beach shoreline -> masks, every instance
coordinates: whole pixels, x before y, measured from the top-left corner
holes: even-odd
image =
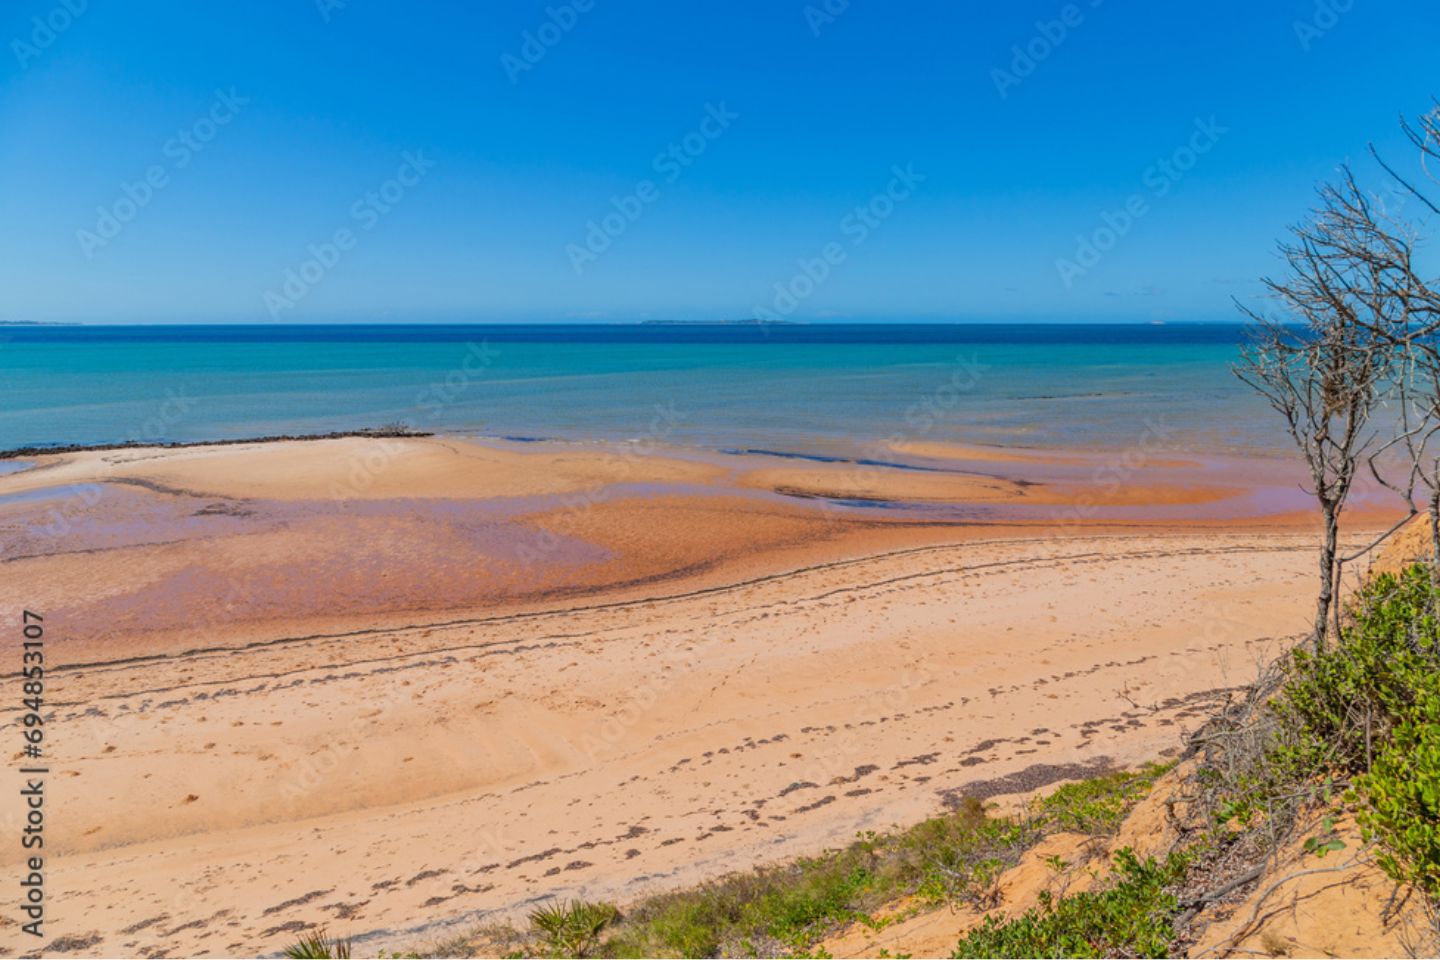
[[[376,427],[352,430],[288,435],[264,435],[252,437],[180,441],[133,440],[84,444],[29,445],[0,450],[0,461],[32,457],[125,450],[170,450],[201,447],[267,444],[283,442],[310,441],[356,438],[390,439],[405,437],[419,438],[436,436],[433,432],[399,428]]]
[[[1034,451],[923,450],[922,470],[655,447],[625,455],[613,444],[484,443],[447,437],[358,438],[52,454],[0,479],[1,562],[16,601],[45,612],[50,629],[59,793],[52,809],[57,914],[91,918],[51,952],[269,953],[321,924],[369,949],[405,949],[487,919],[519,919],[536,898],[576,896],[623,901],[846,842],[858,831],[920,820],[977,787],[1022,793],[1068,771],[1138,764],[1178,747],[1183,730],[1305,630],[1314,526],[1301,512],[1258,510],[1236,475],[1236,495],[1217,501],[1183,478],[1215,464],[1166,458],[1127,473],[1154,515],[1133,516],[1124,496],[1086,494],[1095,459],[1053,464]],[[785,486],[863,485],[899,502],[940,474],[940,500],[893,510],[791,496]],[[1041,516],[1002,517],[1049,489]],[[979,491],[1003,519],[968,517]],[[1385,520],[1359,513],[1352,535]]]
[[[0,561],[18,592],[69,616],[74,640],[56,653],[63,661],[190,649],[197,631],[239,644],[279,632],[331,632],[484,609],[515,609],[678,584],[721,584],[851,555],[948,540],[1147,531],[1312,529],[1313,522],[1285,472],[1224,461],[1005,448],[931,448],[870,462],[759,451],[707,451],[677,446],[483,441],[447,437],[368,436],[81,451],[32,456],[22,469],[0,475]],[[1379,527],[1389,512],[1356,512],[1361,525]],[[327,580],[326,590],[301,589],[318,574]]]

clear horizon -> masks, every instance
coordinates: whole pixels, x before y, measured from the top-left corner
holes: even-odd
[[[587,319],[527,320],[369,320],[325,319],[272,323],[260,321],[205,321],[169,320],[147,321],[115,320],[39,321],[0,321],[0,327],[74,326],[115,327],[241,326],[261,328],[308,326],[531,326],[570,325],[574,326],[709,325],[760,326],[766,322],[753,319],[691,320],[642,319],[622,320]],[[985,326],[989,325],[1036,326],[1175,325],[1245,326],[1245,321],[1238,316],[1232,319],[1198,319],[1152,320],[1137,318],[1055,320],[1039,318],[1026,320],[994,319],[895,318],[877,320],[860,318],[798,319],[781,321],[786,324],[807,326],[846,325],[917,325]]]
[[[1366,185],[1399,200],[1367,152],[1373,142],[1402,171],[1415,167],[1397,122],[1434,106],[1428,40],[1440,25],[1440,7],[1412,0],[1365,6],[1294,0],[1260,9],[1227,0],[1200,13],[1097,0],[1036,0],[970,13],[933,1],[890,10],[839,0],[776,7],[752,1],[683,13],[653,2],[614,7],[592,0],[518,4],[490,11],[446,3],[419,9],[342,0],[204,8],[144,0],[120,8],[78,0],[17,3],[1,18],[9,52],[0,103],[0,182],[11,205],[0,227],[0,320],[94,323],[619,322],[781,319],[799,322],[1232,322],[1231,297],[1254,298],[1260,276],[1277,268],[1274,242],[1314,204],[1314,187],[1351,162]]]

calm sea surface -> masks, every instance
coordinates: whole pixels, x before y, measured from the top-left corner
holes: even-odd
[[[432,325],[0,327],[0,449],[51,444],[202,440],[357,429],[401,422],[425,430],[512,438],[646,440],[708,447],[839,453],[884,439],[1124,447],[1157,425],[1184,435],[1188,446],[1220,453],[1272,447],[1279,443],[1272,417],[1228,371],[1243,333],[1236,325],[716,325],[586,325]]]

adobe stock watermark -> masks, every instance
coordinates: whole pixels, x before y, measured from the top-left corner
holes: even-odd
[[[358,244],[361,236],[375,228],[387,214],[400,204],[414,187],[421,183],[435,165],[435,161],[421,150],[402,152],[401,162],[393,175],[352,203],[349,209],[350,222],[354,225],[338,227],[327,240],[307,245],[308,256],[282,272],[279,289],[267,290],[262,294],[262,301],[272,320],[279,320],[283,312],[294,309]]]
[[[517,85],[524,74],[534,70],[543,61],[550,51],[560,44],[577,26],[582,16],[593,10],[595,0],[570,0],[557,6],[546,6],[544,21],[536,29],[522,32],[518,54],[507,52],[500,56],[500,65],[512,85]]]
[[[166,162],[151,164],[138,180],[121,183],[119,196],[109,204],[96,207],[97,218],[93,230],[82,228],[75,232],[82,253],[89,259],[93,259],[97,251],[109,245],[155,198],[172,180],[173,172],[187,168],[198,155],[205,150],[223,128],[233,121],[251,98],[240,96],[233,87],[227,90],[217,90],[209,109],[191,124],[165,141],[160,152]]]
[[[792,782],[791,790],[807,790],[853,783],[858,771],[840,758],[853,757],[865,749],[866,743],[862,729],[867,723],[884,722],[886,718],[905,712],[912,706],[919,691],[940,679],[922,664],[907,666],[891,682],[864,693],[859,702],[851,705],[852,714],[860,723],[849,724],[832,738],[823,753],[807,760]]]
[[[1051,56],[1086,22],[1088,11],[1100,7],[1105,0],[1086,0],[1082,3],[1068,3],[1058,11],[1054,18],[1035,22],[1035,34],[1022,44],[1012,45],[1009,70],[999,67],[991,68],[991,78],[1001,99],[1007,99],[1011,91],[1035,73],[1039,66]]]
[[[1169,195],[1198,163],[1201,157],[1209,153],[1229,131],[1212,117],[1207,119],[1196,118],[1192,132],[1185,143],[1144,170],[1140,179],[1145,190],[1132,193],[1118,210],[1103,211],[1100,216],[1101,224],[1088,233],[1076,236],[1077,246],[1072,257],[1057,258],[1055,265],[1060,278],[1067,289],[1072,288],[1076,280],[1088,274],[1152,209],[1152,202]]]
[[[653,405],[654,412],[643,437],[624,446],[618,453],[619,474],[592,486],[559,496],[561,509],[552,522],[542,526],[534,537],[518,543],[517,556],[521,563],[531,566],[541,566],[558,550],[586,516],[599,505],[610,502],[613,486],[626,482],[635,470],[644,466],[647,460],[658,453],[668,438],[690,415],[678,408],[673,400]]]
[[[908,405],[904,413],[904,425],[887,436],[876,438],[861,445],[860,457],[846,465],[841,482],[861,491],[870,479],[880,476],[904,445],[922,440],[959,411],[964,398],[975,392],[992,365],[981,362],[978,354],[973,352],[968,356],[959,353],[954,356],[949,376],[936,383],[932,389]],[[822,499],[819,508],[832,522],[844,518],[844,504],[834,499]]]
[[[629,698],[616,706],[612,714],[594,723],[580,735],[578,747],[592,766],[613,758],[635,726],[654,711],[665,697],[673,694],[678,683],[697,673],[703,665],[702,658],[691,649],[667,647],[659,652],[661,663],[637,677],[627,692]]]
[[[1051,515],[1051,537],[1060,536],[1066,527],[1096,519],[1103,502],[1118,494],[1135,479],[1136,475],[1148,467],[1157,455],[1175,454],[1180,449],[1177,444],[1178,430],[1162,416],[1155,418],[1146,417],[1142,422],[1143,428],[1134,442],[1095,467],[1088,479],[1094,490]]]
[[[972,352],[968,357],[957,353],[953,359],[950,376],[935,386],[930,392],[907,407],[904,416],[905,428],[871,447],[871,456],[878,457],[893,455],[896,447],[903,443],[917,441],[930,435],[939,425],[955,415],[963,398],[976,390],[991,365],[981,362],[978,354]]]
[[[381,694],[370,698],[365,712],[352,716],[328,743],[302,757],[279,783],[279,795],[284,802],[293,806],[299,804],[332,778],[337,771],[349,766],[353,754],[341,744],[367,741],[384,722],[392,722],[396,713],[414,704],[414,695],[393,681],[384,686]]]
[[[460,360],[441,379],[431,382],[417,391],[414,404],[415,415],[400,421],[408,429],[426,429],[438,422],[447,410],[460,400],[474,384],[484,379],[500,354],[487,340],[467,342]],[[350,458],[344,481],[332,481],[330,485],[331,501],[337,508],[344,509],[350,501],[368,491],[397,458],[409,449],[403,437],[377,437],[363,453]]]
[[[61,0],[43,15],[34,15],[29,22],[30,32],[26,35],[12,39],[11,48],[21,69],[26,70],[59,40],[90,7],[89,0]]]
[[[656,177],[640,179],[628,193],[610,198],[610,210],[597,219],[587,220],[584,242],[567,244],[564,251],[576,275],[582,275],[587,267],[596,262],[643,216],[646,210],[661,199],[664,185],[674,183],[707,152],[711,145],[725,134],[740,116],[723,102],[717,104],[706,104],[705,114],[697,126],[655,156],[651,165]]]
[[[833,271],[848,260],[852,251],[862,246],[880,226],[893,216],[899,205],[910,198],[928,176],[915,171],[911,163],[904,166],[896,165],[891,168],[892,176],[885,188],[843,216],[839,224],[840,239],[832,240],[823,245],[816,255],[798,260],[796,272],[787,279],[775,282],[769,303],[753,307],[752,315],[763,323],[770,324],[781,322],[792,314],[832,276]]]
[[[1312,14],[1307,20],[1295,20],[1293,29],[1302,50],[1308,54],[1316,40],[1322,38],[1336,27],[1344,15],[1352,11],[1356,0],[1315,0]]]
[[[198,401],[188,393],[188,386],[182,383],[176,387],[166,387],[162,396],[148,404],[149,414],[139,421],[133,423],[124,434],[124,443],[151,445],[174,439],[172,428],[189,417]],[[52,539],[65,536],[72,532],[74,526],[114,488],[98,483],[77,483],[69,486],[67,494],[57,503],[46,511],[47,521],[32,528],[41,536]]]
[[[314,0],[315,6],[323,22],[328,23],[332,20],[334,14],[344,10],[348,5],[349,0]]]
[[[819,0],[819,2],[807,4],[802,11],[807,25],[813,37],[819,38],[824,29],[837,21],[850,7],[850,0]]]

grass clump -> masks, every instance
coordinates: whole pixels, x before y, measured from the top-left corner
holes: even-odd
[[[1042,893],[1039,906],[1014,919],[991,916],[960,942],[955,957],[1162,956],[1174,952],[1183,935],[1174,928],[1178,907],[1175,891],[1186,887],[1188,866],[1202,857],[1209,877],[1236,876],[1293,838],[1301,809],[1334,810],[1351,803],[1367,838],[1378,843],[1377,861],[1394,880],[1414,886],[1434,899],[1440,891],[1440,599],[1428,568],[1417,565],[1397,575],[1378,575],[1357,594],[1338,642],[1323,650],[1297,649],[1287,655],[1238,708],[1220,717],[1197,738],[1205,759],[1200,772],[1213,827],[1183,854],[1173,854],[1163,863],[1140,861],[1127,849],[1117,854],[1115,875],[1104,889],[1061,898]],[[1056,826],[1090,832],[1113,830],[1129,808],[1128,786],[1091,781],[1060,788],[1046,800]],[[1334,816],[1324,816],[1322,834],[1308,839],[1304,849],[1322,855],[1345,845],[1333,833]]]
[[[1167,957],[1175,934],[1170,923],[1178,908],[1177,898],[1166,889],[1184,877],[1186,859],[1174,853],[1162,864],[1150,859],[1142,862],[1127,847],[1115,855],[1115,881],[1105,889],[1059,898],[1042,892],[1039,905],[1012,921],[992,915],[960,941],[952,956],[959,958],[986,957]]]
[[[548,957],[586,957],[597,942],[603,930],[620,916],[614,905],[577,900],[571,902],[562,900],[533,910],[529,915],[530,923],[540,936]]]
[[[1173,764],[1149,764],[1136,771],[1118,771],[1092,778],[1063,785],[1048,795],[1037,800],[1035,806],[1048,831],[1107,835],[1115,833],[1129,810]]]
[[[351,956],[351,945],[349,940],[331,938],[324,927],[303,937],[284,951],[284,956],[293,960],[348,960]]]
[[[1352,784],[1344,798],[1353,805],[1366,839],[1378,843],[1377,862],[1396,882],[1413,885],[1433,902],[1440,898],[1440,617],[1440,593],[1428,568],[1419,563],[1396,575],[1379,576],[1361,592],[1349,627],[1336,647],[1317,654],[1296,654],[1292,678],[1285,688],[1280,709],[1298,724],[1303,735],[1297,749],[1333,777]]]

